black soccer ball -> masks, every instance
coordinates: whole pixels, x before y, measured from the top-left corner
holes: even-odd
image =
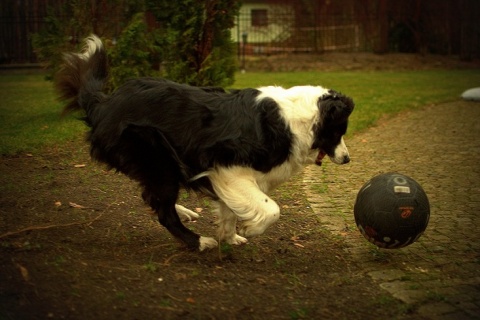
[[[418,240],[425,230],[428,224],[430,215],[430,208],[428,199],[426,194],[422,188],[416,181],[409,177],[398,173],[384,173],[376,176],[362,186],[358,193],[354,207],[354,215],[357,226],[366,239],[379,247],[389,249],[399,248],[407,246]]]

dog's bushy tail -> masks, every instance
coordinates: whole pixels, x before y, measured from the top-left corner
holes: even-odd
[[[60,100],[65,100],[67,103],[64,109],[64,113],[77,110],[85,110],[87,116],[86,121],[90,123],[90,114],[94,107],[104,96],[102,90],[108,77],[108,66],[107,55],[101,40],[96,35],[92,35],[85,39],[85,44],[81,53],[68,53],[64,55],[64,63],[55,78],[55,86],[59,93]]]

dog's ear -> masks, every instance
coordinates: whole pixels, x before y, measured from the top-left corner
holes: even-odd
[[[334,123],[333,124],[342,122],[346,121],[352,112],[354,108],[354,104],[352,99],[340,93],[333,90],[329,90],[328,93],[320,97],[318,102],[318,106],[320,110],[321,118],[324,122]]]

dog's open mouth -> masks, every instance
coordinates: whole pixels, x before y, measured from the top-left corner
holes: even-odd
[[[319,152],[315,161],[316,165],[320,166],[322,165],[322,161],[323,159],[326,155],[325,151],[319,150]]]

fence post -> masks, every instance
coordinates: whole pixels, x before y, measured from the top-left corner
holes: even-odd
[[[242,35],[242,44],[243,42],[242,49],[242,65],[241,72],[244,73],[245,73],[245,61],[246,49],[248,33],[247,32],[243,32]]]

